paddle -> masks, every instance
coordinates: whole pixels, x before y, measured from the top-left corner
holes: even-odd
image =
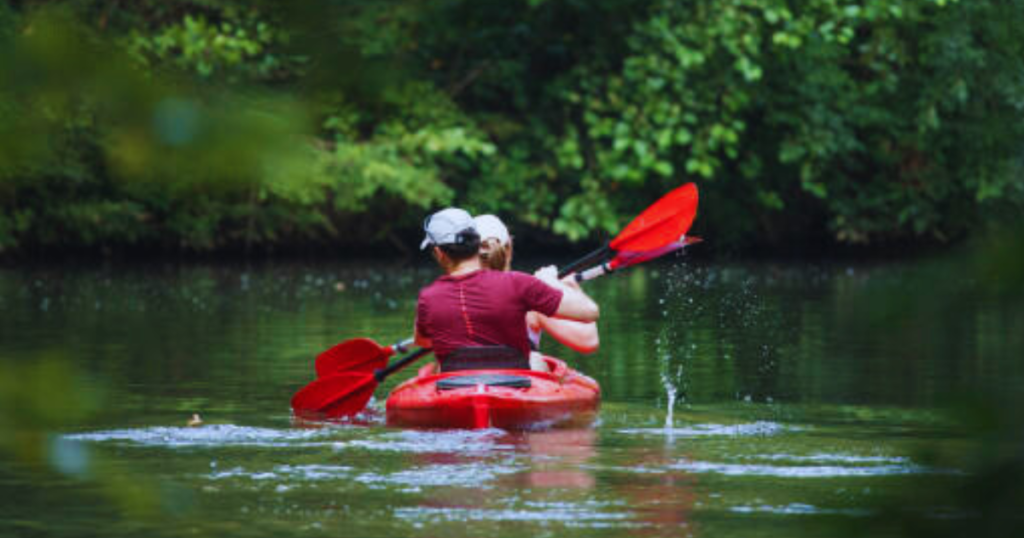
[[[695,219],[698,202],[698,192],[695,184],[689,183],[669,192],[641,213],[608,244],[565,266],[559,272],[560,279],[577,271],[577,281],[587,280],[600,275],[594,275],[587,278],[580,270],[603,262],[612,257],[611,261],[604,263],[607,267],[601,274],[649,260],[699,241],[699,239],[684,237]]]
[[[587,281],[612,272],[660,257],[688,246],[703,241],[698,237],[684,237],[679,240],[653,250],[636,252],[632,251],[623,251],[610,261],[591,268],[574,273],[574,279],[578,282]]]
[[[334,418],[353,416],[363,411],[377,387],[387,377],[431,352],[431,349],[421,348],[386,367],[371,372],[361,371],[346,371],[318,378],[297,392],[291,400],[291,406],[295,415],[306,418],[319,418],[323,417]]]
[[[381,346],[371,339],[367,338],[354,338],[338,344],[323,352],[315,358],[315,368],[318,378],[344,371],[371,372],[386,366],[388,358],[397,353],[404,353],[410,351],[413,342],[412,338],[398,342],[386,347]]]

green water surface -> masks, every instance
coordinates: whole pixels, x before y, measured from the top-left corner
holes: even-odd
[[[547,338],[543,346],[601,382],[604,398],[599,420],[591,429],[516,433],[498,431],[406,431],[385,427],[380,412],[387,389],[413,373],[413,368],[386,381],[360,424],[300,424],[291,419],[288,402],[294,391],[313,379],[314,355],[344,339],[363,336],[388,344],[410,334],[417,290],[435,276],[434,268],[367,263],[10,267],[0,271],[0,484],[0,536],[802,536],[861,535],[875,526],[892,507],[927,498],[917,514],[935,518],[971,517],[953,496],[922,494],[955,490],[972,479],[970,429],[947,409],[961,394],[1021,386],[1021,309],[971,292],[971,281],[951,285],[936,272],[910,265],[790,264],[692,265],[675,259],[669,264],[640,267],[586,285],[602,308],[600,352],[588,357],[573,354]],[[185,425],[193,414],[200,414],[202,426]]]

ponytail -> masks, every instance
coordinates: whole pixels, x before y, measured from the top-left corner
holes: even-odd
[[[503,245],[495,238],[487,238],[482,241],[480,247],[481,262],[485,268],[494,270],[503,271],[508,270],[511,260],[511,244]]]

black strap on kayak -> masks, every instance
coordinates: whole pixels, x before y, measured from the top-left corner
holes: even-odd
[[[514,388],[531,388],[531,379],[527,377],[511,375],[497,374],[475,374],[473,375],[460,375],[439,380],[436,385],[438,390],[449,390],[474,387],[480,385]]]
[[[469,346],[456,349],[441,361],[441,372],[450,372],[466,370],[495,369],[530,369],[529,360],[518,350],[513,347],[502,345],[494,346]]]

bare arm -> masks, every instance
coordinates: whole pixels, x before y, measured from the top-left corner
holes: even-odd
[[[597,324],[593,322],[584,322],[553,318],[536,313],[539,327],[561,343],[580,353],[588,354],[597,351],[599,344],[599,338]]]
[[[598,320],[600,313],[597,304],[578,287],[572,287],[557,278],[557,269],[553,266],[549,266],[536,271],[535,276],[547,284],[563,292],[563,296],[554,317],[586,322],[593,322]]]

